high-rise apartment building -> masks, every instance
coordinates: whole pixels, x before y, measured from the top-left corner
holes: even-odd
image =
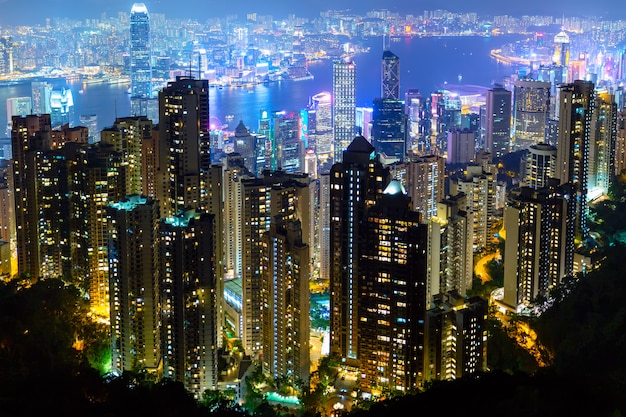
[[[596,97],[593,83],[587,81],[577,80],[572,83],[560,86],[559,122],[557,146],[557,162],[555,177],[559,179],[561,184],[571,183],[575,189],[572,197],[576,202],[576,228],[575,235],[580,241],[584,241],[588,234],[587,222],[589,179],[589,159],[592,131],[592,122],[595,111]]]
[[[161,283],[161,342],[163,358],[163,376],[183,383],[186,389],[199,399],[206,389],[216,389],[218,378],[217,360],[218,356],[218,340],[221,336],[221,325],[218,325],[218,303],[222,298],[218,293],[218,281],[215,266],[215,249],[214,216],[190,210],[160,221],[160,268],[162,276]]]
[[[72,171],[71,210],[72,258],[76,282],[83,280],[88,291],[91,311],[98,316],[106,319],[110,318],[108,243],[108,232],[107,209],[109,205],[123,200],[128,194],[126,189],[125,172],[127,166],[123,162],[123,154],[115,150],[114,145],[102,142],[80,149],[75,167]]]
[[[150,19],[147,7],[144,3],[134,3],[131,9],[130,20],[130,67],[131,89],[131,114],[137,116],[142,115],[146,116],[145,105],[143,107],[141,102],[152,97],[152,57]]]
[[[511,194],[504,212],[504,225],[506,232],[504,255],[504,303],[514,309],[524,306],[528,307],[535,302],[538,296],[549,297],[549,290],[561,283],[563,278],[572,274],[573,266],[574,242],[570,235],[572,230],[569,204],[574,203],[568,194],[569,186],[560,187],[555,184],[559,181],[553,178],[546,187],[537,190],[527,187],[522,187]]]
[[[618,111],[616,129],[616,138],[614,154],[614,160],[615,158],[614,167],[614,175],[620,175],[623,170],[626,169],[626,109],[621,109],[623,110]]]
[[[488,305],[487,301],[479,297],[465,297],[455,291],[451,291],[436,297],[435,307],[427,311],[425,338],[425,380],[452,380],[487,370],[487,327]]]
[[[330,275],[330,308],[331,312],[330,329],[330,355],[350,364],[358,366],[359,316],[359,267],[360,257],[359,248],[360,230],[365,218],[366,207],[373,205],[380,196],[387,185],[389,176],[388,169],[384,168],[376,156],[374,147],[362,136],[357,136],[343,153],[342,161],[333,165],[330,174],[330,252],[332,257]]]
[[[302,242],[308,245],[312,238],[310,225],[313,218],[313,209],[309,187],[309,177],[305,174],[288,174],[283,171],[266,171],[261,178],[242,179],[242,275],[241,279],[243,327],[242,342],[247,353],[256,357],[262,353],[263,343],[263,311],[265,302],[263,290],[263,272],[261,264],[263,237],[270,229],[271,221],[278,214],[288,219],[297,219],[301,221]]]
[[[49,114],[39,116],[35,115],[13,117],[11,135],[13,154],[13,169],[16,234],[17,266],[19,275],[25,274],[36,280],[41,276],[40,264],[38,224],[39,220],[39,211],[37,201],[37,191],[35,178],[37,177],[37,158],[42,152],[50,149],[51,135],[51,123]]]
[[[539,189],[546,186],[548,178],[555,178],[557,150],[554,146],[544,143],[538,143],[529,147],[524,166],[524,170],[523,181],[524,185],[534,189]]]
[[[333,143],[334,147],[333,152],[333,162],[340,162],[344,151],[354,138],[355,134],[356,84],[356,64],[352,61],[348,59],[338,60],[333,63],[333,84],[332,107],[333,129],[334,136]]]
[[[465,296],[472,285],[473,272],[472,221],[471,213],[466,211],[466,194],[460,193],[455,196],[451,196],[439,202],[437,206],[437,215],[432,217],[428,223],[428,276],[426,294],[427,305],[434,307],[434,297],[441,294],[445,294],[450,291],[455,291],[462,296]]]
[[[52,85],[46,82],[42,81],[31,82],[32,113],[33,114],[51,114],[51,103]]]
[[[494,158],[498,158],[510,152],[511,130],[511,119],[512,93],[501,86],[495,86],[494,88],[487,90],[486,99],[486,113],[485,136],[485,150],[491,153]]]
[[[617,106],[614,100],[614,95],[605,92],[597,93],[594,114],[591,127],[591,135],[589,151],[589,193],[588,198],[591,200],[608,193],[609,187],[613,176],[615,161],[615,145],[617,134]]]
[[[445,160],[442,156],[436,155],[425,155],[418,157],[414,157],[409,161],[402,163],[394,164],[389,167],[394,178],[400,180],[411,200],[412,210],[420,213],[422,223],[427,223],[431,217],[437,215],[437,210],[438,204],[444,197],[445,167]]]
[[[375,204],[366,209],[363,223],[358,232],[358,282],[354,289],[358,296],[358,346],[360,382],[363,391],[372,393],[376,390],[392,389],[404,392],[419,388],[423,382],[424,326],[426,306],[426,270],[427,226],[419,223],[419,214],[410,209],[410,201],[399,181],[392,180]]]
[[[473,222],[473,247],[475,251],[486,247],[491,241],[491,233],[493,225],[496,219],[497,206],[496,202],[497,192],[497,182],[495,165],[491,164],[471,164],[467,166],[465,174],[460,178],[452,178],[450,184],[450,195],[456,195],[463,192],[467,197],[465,211],[471,213]]]
[[[31,114],[35,114],[32,111],[32,106],[31,97],[13,97],[11,98],[7,98],[6,103],[6,114],[7,126],[6,131],[9,136],[11,132],[12,120],[12,116],[20,116],[24,117]]]
[[[151,373],[158,373],[162,363],[161,332],[159,243],[159,209],[158,202],[135,195],[119,202],[110,204],[107,208],[109,276],[111,315],[111,345],[112,371],[119,373],[144,368]]]
[[[125,167],[125,188],[127,191],[127,195],[138,194],[142,194],[143,190],[144,167],[142,162],[144,161],[142,154],[144,146],[144,140],[151,140],[153,135],[153,126],[152,121],[143,116],[117,118],[112,127],[103,129],[100,134],[100,142],[112,145],[114,150],[122,155],[122,163]]]
[[[190,208],[204,210],[207,203],[207,177],[211,162],[210,157],[209,90],[208,81],[178,76],[175,81],[168,82],[167,86],[159,93],[159,159],[158,168],[161,176],[157,178],[157,188],[163,217],[171,217],[179,212]]]
[[[550,96],[551,84],[548,82],[525,79],[513,80],[513,119],[514,117],[513,127],[514,149],[525,149],[532,145],[545,141],[546,128],[550,110]]]
[[[263,312],[263,342],[262,349],[264,366],[274,378],[286,376],[292,381],[300,380],[308,381],[310,373],[310,304],[309,282],[311,275],[311,260],[308,245],[303,241],[301,223],[291,212],[284,217],[278,214],[270,220],[270,230],[263,236],[261,257],[264,305]],[[284,198],[292,198],[292,193],[288,187],[274,192],[271,199],[280,201]]]

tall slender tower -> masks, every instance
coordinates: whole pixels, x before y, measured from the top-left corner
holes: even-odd
[[[592,122],[592,133],[590,146],[589,165],[589,199],[593,199],[608,193],[609,186],[613,176],[615,161],[615,145],[617,134],[617,106],[614,99],[614,95],[605,92],[597,94],[595,113]]]
[[[334,162],[340,162],[344,151],[354,138],[356,121],[356,65],[352,60],[347,59],[335,61],[333,65],[333,85],[332,108],[334,139]]]
[[[163,216],[170,217],[185,209],[191,208],[205,210],[207,203],[207,178],[210,165],[209,89],[208,81],[179,76],[159,92],[159,158],[158,169],[161,176],[157,180],[157,188]]]
[[[424,350],[424,326],[426,307],[426,266],[427,226],[419,223],[419,213],[410,210],[410,200],[400,183],[394,179],[389,184],[375,205],[367,209],[362,227],[358,233],[358,283],[356,290],[359,299],[358,316],[358,348],[362,389],[366,392],[371,392],[377,387],[405,391],[420,387],[422,382]]]
[[[344,152],[342,162],[333,164],[330,175],[330,252],[331,256],[330,285],[331,296],[330,303],[331,316],[330,327],[330,355],[358,366],[359,289],[358,284],[359,246],[360,230],[364,220],[366,207],[373,205],[381,195],[388,182],[389,172],[383,167],[375,153],[374,147],[364,137],[360,136],[355,138]]]
[[[382,74],[381,97],[383,99],[400,100],[400,58],[388,49],[383,52],[382,63]]]
[[[525,149],[530,146],[545,141],[546,128],[550,110],[550,97],[551,83],[526,79],[524,80],[515,80],[513,97],[514,101],[513,112],[514,123],[513,127],[514,131],[515,149]]]
[[[183,383],[186,389],[199,398],[206,389],[216,389],[218,376],[217,365],[217,340],[220,335],[221,326],[217,323],[219,297],[215,270],[214,227],[214,216],[198,213],[194,210],[189,210],[174,217],[162,219],[160,223],[160,262],[163,280],[161,280],[163,375]]]
[[[587,236],[587,209],[589,165],[589,159],[592,125],[596,98],[593,83],[588,81],[577,80],[572,83],[560,86],[560,111],[557,150],[557,160],[555,177],[559,179],[561,184],[570,183],[574,186],[574,197],[576,201],[575,216],[575,237],[582,242]]]
[[[159,242],[158,233],[159,211],[158,202],[135,195],[107,207],[108,227],[109,232],[108,247],[110,296],[111,310],[111,345],[112,369],[120,373],[124,371],[144,367],[150,372],[156,373],[161,365],[160,320],[159,296],[160,292],[159,273]]]
[[[486,98],[486,114],[485,137],[485,150],[490,152],[496,159],[510,152],[511,130],[511,110],[512,104],[511,100],[512,96],[511,92],[501,86],[497,86],[487,91]]]
[[[151,51],[151,41],[150,20],[147,8],[144,3],[134,3],[131,10],[130,19],[130,56],[131,66],[130,70],[131,84],[131,113],[134,115],[147,115],[141,113],[141,101],[152,97],[152,74]]]

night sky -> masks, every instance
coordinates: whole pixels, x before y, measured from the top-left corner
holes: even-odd
[[[284,0],[233,0],[229,1],[209,0],[144,0],[150,12],[165,13],[168,17],[193,18],[201,21],[212,16],[219,17],[229,14],[238,14],[243,18],[247,12],[256,12],[260,14],[270,14],[276,17],[284,17],[288,14],[309,17],[318,16],[320,11],[331,9],[350,9],[359,14],[369,10],[385,8],[394,12],[420,14],[423,10],[446,9],[454,12],[473,11],[483,14],[537,15],[541,14],[575,16],[586,16],[593,15],[610,19],[623,18],[626,14],[626,8],[621,6],[619,0],[551,0],[522,0],[514,1],[492,0],[383,0],[306,0],[302,1]],[[130,11],[133,1],[111,0],[0,0],[0,24],[30,24],[43,23],[46,17],[95,18],[105,12],[110,15],[115,15],[120,11]]]

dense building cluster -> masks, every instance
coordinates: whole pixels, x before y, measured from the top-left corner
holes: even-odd
[[[3,165],[0,186],[0,263],[2,275],[34,281],[58,276],[78,284],[90,300],[92,313],[110,325],[112,372],[144,369],[160,378],[173,378],[199,398],[205,390],[226,388],[242,381],[220,375],[218,350],[229,348],[228,340],[239,339],[246,355],[274,377],[308,381],[311,369],[310,283],[318,281],[327,286],[330,298],[330,355],[357,373],[364,396],[375,396],[386,390],[406,392],[424,387],[429,380],[450,380],[486,369],[488,301],[471,295],[475,254],[497,247],[498,238],[504,238],[504,292],[495,302],[505,311],[527,312],[565,280],[592,266],[593,240],[586,222],[590,201],[607,194],[611,183],[626,165],[625,100],[619,83],[625,79],[626,61],[622,52],[616,72],[593,77],[572,59],[570,39],[563,31],[554,38],[550,63],[536,62],[486,91],[479,103],[447,89],[425,94],[416,89],[400,90],[400,59],[387,44],[382,57],[381,93],[368,109],[355,106],[357,66],[349,56],[334,59],[332,92],[313,95],[307,109],[291,112],[262,112],[256,133],[241,122],[230,136],[211,128],[209,98],[210,78],[200,49],[197,71],[159,73],[158,41],[152,44],[151,19],[144,4],[134,4],[128,21],[131,116],[119,117],[96,137],[92,127],[69,125],[72,96],[43,82],[32,82],[32,97],[11,99],[9,104],[12,159]],[[477,16],[435,13],[404,20],[407,35],[449,19],[472,33],[479,27]],[[503,161],[516,152],[522,172],[515,182],[503,174]],[[377,34],[378,24],[400,17],[384,13],[358,28]],[[324,20],[335,29],[357,19],[329,12]],[[234,44],[249,45],[247,27],[236,25]],[[251,53],[240,61],[239,78],[252,63],[263,72]],[[14,57],[0,61],[0,72],[11,73]],[[302,49],[322,50],[308,39],[301,35]],[[289,72],[298,75],[299,58],[294,53]],[[263,23],[261,16],[248,16],[249,22]],[[13,44],[1,38],[2,53]],[[218,48],[208,56],[219,60]],[[162,76],[167,82],[154,90]],[[62,56],[49,57],[55,64]]]

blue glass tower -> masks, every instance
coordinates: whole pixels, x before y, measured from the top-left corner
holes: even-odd
[[[130,70],[131,86],[131,112],[135,115],[143,115],[141,109],[141,102],[152,97],[152,76],[151,55],[150,22],[148,11],[144,3],[134,3],[131,10],[130,21],[130,54],[131,66]]]

